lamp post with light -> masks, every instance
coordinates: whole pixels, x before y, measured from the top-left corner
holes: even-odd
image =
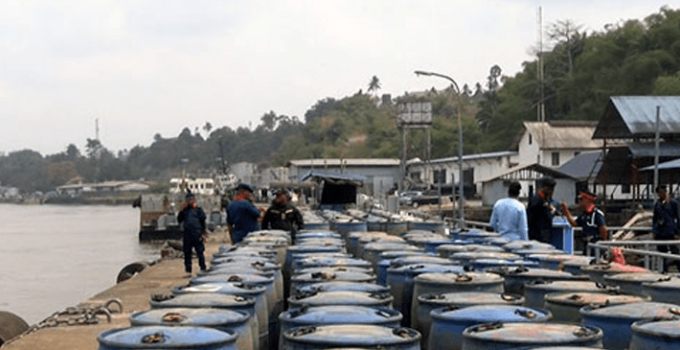
[[[462,121],[461,122],[462,114],[461,110],[462,106],[462,99],[460,90],[456,81],[449,76],[437,73],[418,70],[414,72],[418,76],[431,76],[443,78],[451,82],[453,88],[453,92],[457,100],[458,137],[458,159],[459,165],[458,194],[458,212],[460,228],[465,228],[465,223],[463,205],[463,162],[462,158],[463,154],[463,150],[462,146],[463,142]]]

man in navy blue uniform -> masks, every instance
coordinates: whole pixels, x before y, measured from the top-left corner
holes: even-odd
[[[600,240],[607,240],[607,231],[604,213],[599,209],[595,207],[594,202],[596,198],[595,194],[584,190],[579,192],[578,199],[580,207],[582,211],[576,219],[573,218],[565,202],[561,202],[562,211],[569,222],[571,226],[580,226],[582,230],[584,244],[583,253],[585,256],[587,252],[587,243],[594,243]]]
[[[655,190],[659,200],[655,203],[653,213],[653,228],[654,239],[661,241],[678,239],[680,234],[680,215],[678,202],[674,199],[668,196],[665,186],[658,186]],[[658,252],[667,253],[670,249],[670,253],[678,255],[680,249],[675,245],[657,245]],[[675,261],[676,266],[680,271],[680,262]],[[667,269],[667,262],[664,267],[665,272]]]
[[[232,202],[230,202],[227,208],[227,219],[228,229],[232,244],[236,244],[242,241],[248,233],[255,231],[259,229],[258,219],[260,215],[260,211],[253,203],[254,199],[253,194],[253,189],[248,184],[242,183],[236,186],[236,193]]]
[[[179,213],[177,218],[178,222],[183,225],[183,244],[185,271],[187,276],[191,276],[192,268],[192,249],[195,250],[199,266],[202,271],[206,270],[204,254],[205,247],[204,247],[206,223],[206,216],[202,208],[197,206],[194,194],[188,193],[186,196],[186,202],[182,209]]]
[[[527,207],[528,235],[530,240],[536,240],[547,243],[552,242],[552,221],[554,216],[557,212],[556,204],[552,197],[556,183],[554,179],[548,175],[539,179],[540,188],[535,195],[530,197]]]

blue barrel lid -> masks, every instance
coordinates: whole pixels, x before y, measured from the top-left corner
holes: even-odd
[[[563,281],[541,280],[535,280],[525,283],[525,290],[538,290],[550,292],[554,292],[563,291],[567,292],[571,291],[590,292],[606,292],[612,288],[610,288],[591,281]]]
[[[521,240],[516,240],[508,243],[502,246],[506,250],[512,251],[517,250],[541,249],[555,249],[555,247],[549,244],[533,240],[527,240],[529,241]]]
[[[561,254],[537,254],[536,258],[540,261],[558,261],[562,262],[571,261],[580,261],[588,263],[594,259],[593,257],[575,255],[567,254],[559,253]],[[531,256],[528,257],[531,258]]]
[[[225,270],[232,269],[235,267],[252,267],[252,268],[264,271],[281,270],[281,264],[274,263],[270,261],[249,261],[237,260],[233,261],[224,263],[215,263],[214,261],[207,273],[221,273]]]
[[[255,274],[270,277],[274,277],[277,270],[266,270],[251,266],[245,265],[232,265],[228,268],[223,268],[219,270],[213,271],[208,271],[203,273],[199,273],[198,276],[220,275],[229,274],[239,273],[250,274]]]
[[[326,344],[334,346],[368,346],[372,347],[379,346],[394,346],[402,344],[407,344],[420,341],[421,337],[420,333],[412,329],[406,328],[391,328],[373,325],[326,325],[322,326],[314,326],[300,327],[284,332],[285,339],[298,343],[313,344],[317,346],[321,346]]]
[[[330,252],[338,252],[340,248],[337,246],[328,246],[306,245],[296,245],[287,247],[288,254],[296,254],[309,253]]]
[[[420,250],[420,248],[408,244],[404,242],[383,242],[377,241],[379,242],[375,242],[369,243],[363,246],[362,250],[365,252],[370,251],[380,251],[378,252],[393,250]]]
[[[296,309],[283,312],[279,315],[279,319],[283,322],[289,322],[298,325],[342,324],[383,324],[400,322],[403,317],[400,312],[390,308],[372,308],[363,306],[345,305],[330,305]]]
[[[459,230],[456,234],[460,237],[462,238],[467,237],[500,237],[500,234],[495,232],[490,232],[472,228],[472,229],[463,230]]]
[[[333,291],[354,291],[374,293],[380,293],[389,292],[390,288],[385,286],[379,285],[374,283],[356,282],[334,281],[329,282],[323,282],[306,285],[299,288],[298,291],[302,293]]]
[[[372,275],[374,274],[374,270],[370,267],[348,266],[323,266],[321,267],[310,267],[298,269],[294,271],[295,275],[299,275],[321,273],[331,273],[343,272],[362,273]]]
[[[176,308],[180,307],[189,308],[205,307],[226,308],[253,307],[256,301],[254,298],[234,295],[230,294],[204,293],[186,293],[188,294],[166,296],[161,300],[151,300],[150,304],[152,308]]]
[[[588,305],[615,305],[627,303],[635,303],[649,301],[650,297],[643,297],[632,295],[622,294],[618,292],[611,291],[607,293],[603,292],[577,292],[569,293],[559,292],[547,294],[543,297],[545,301],[557,304],[569,305],[577,307]]]
[[[523,296],[507,294],[484,292],[454,292],[450,293],[429,293],[418,296],[418,302],[429,304],[454,305],[463,306],[473,305],[496,304],[501,304],[522,305],[526,299]]]
[[[511,268],[507,269],[506,276],[520,276],[527,277],[544,278],[548,279],[552,278],[555,279],[588,280],[588,276],[576,276],[571,274],[567,272],[548,269],[540,268],[529,268],[520,267],[516,268]]]
[[[315,282],[336,281],[340,281],[371,282],[375,280],[375,276],[363,272],[341,271],[335,271],[333,272],[315,272],[300,274],[291,277],[291,282]]]
[[[521,256],[511,253],[504,252],[484,251],[471,251],[466,252],[457,252],[450,256],[451,259],[464,259],[468,260],[481,259],[497,259],[516,260],[521,259]]]
[[[97,339],[101,345],[111,348],[163,349],[183,349],[207,347],[213,347],[232,343],[236,340],[237,336],[234,332],[230,331],[226,332],[204,327],[190,327],[144,326],[146,327],[134,327],[113,329],[100,333]]]
[[[416,283],[453,284],[465,284],[488,283],[499,283],[503,281],[502,277],[496,274],[490,273],[485,273],[468,272],[464,273],[426,273],[418,275],[415,279]]]
[[[643,283],[644,288],[659,289],[680,290],[680,279],[676,277],[666,280],[662,281],[650,282]]]
[[[514,250],[511,252],[522,256],[523,256],[530,257],[528,256],[545,255],[549,255],[566,254],[566,252],[552,248],[536,248],[534,249],[526,249]]]
[[[494,322],[473,326],[468,328],[463,331],[463,336],[486,341],[497,341],[505,343],[520,343],[527,344],[539,342],[543,344],[555,343],[557,345],[567,343],[576,344],[579,342],[587,343],[602,337],[603,333],[599,328],[572,324],[548,323],[530,323],[518,322],[508,323]]]
[[[325,237],[309,237],[311,238],[297,239],[296,237],[296,245],[301,246],[332,246],[341,247],[345,245],[345,241],[339,238]]]
[[[610,275],[607,275],[604,277],[605,281],[620,282],[636,282],[640,283],[647,282],[660,282],[669,281],[673,278],[669,275],[661,274],[652,272],[644,273],[638,273],[635,272],[631,273],[618,273]]]
[[[474,266],[475,265],[500,266],[513,267],[517,267],[521,266],[526,267],[537,267],[539,262],[517,259],[513,260],[501,259],[476,259],[472,262]]]
[[[274,276],[265,276],[257,274],[247,273],[232,273],[224,274],[219,274],[200,276],[195,277],[190,280],[190,284],[194,285],[208,283],[240,282],[245,283],[249,283],[260,285],[267,285],[274,282]]]
[[[371,262],[362,259],[343,257],[309,257],[304,259],[298,260],[298,264],[304,268],[308,267],[331,266],[345,266],[368,267],[372,267]]]
[[[657,317],[666,318],[672,317],[680,315],[680,306],[674,304],[651,302],[641,302],[637,303],[630,303],[615,305],[588,305],[580,309],[580,312],[583,317],[603,317],[608,318],[615,317],[625,319],[634,319],[657,318]]]
[[[546,321],[552,318],[552,314],[548,311],[543,309],[526,307],[518,305],[476,305],[467,307],[459,308],[455,306],[450,306],[434,309],[430,314],[433,320],[448,321],[474,321],[478,323],[497,322],[495,321],[506,322],[541,322]]]
[[[323,237],[339,238],[343,237],[339,234],[335,232],[326,230],[300,230],[296,235],[296,239],[300,239],[316,237]]]
[[[260,256],[246,255],[235,255],[237,256],[219,257],[215,257],[211,260],[211,264],[220,264],[241,261],[248,261],[253,262],[257,261],[264,262],[273,262],[272,258]]]
[[[309,306],[328,305],[375,305],[390,304],[394,298],[388,293],[376,293],[349,291],[328,291],[326,292],[321,292],[299,293],[289,297],[288,301],[292,305],[305,305]]]
[[[399,274],[402,273],[406,275],[412,277],[424,273],[462,273],[466,272],[466,268],[460,265],[443,265],[427,263],[425,264],[412,264],[399,267],[393,268],[388,269],[389,273],[395,273]]]
[[[241,295],[256,296],[265,293],[267,289],[261,285],[251,284],[239,282],[228,282],[226,283],[209,283],[194,285],[182,285],[173,287],[170,291],[174,294],[199,293],[215,293]]]
[[[179,325],[184,326],[198,326],[213,327],[229,325],[239,325],[245,323],[250,317],[248,313],[233,310],[212,308],[170,308],[166,309],[154,309],[133,313],[130,317],[131,326],[156,325],[175,326]]]
[[[680,318],[676,317],[665,319],[647,319],[634,322],[631,327],[632,331],[638,333],[642,333],[666,339],[673,339],[676,343],[680,338]]]
[[[401,257],[391,260],[390,265],[392,268],[396,268],[402,266],[417,264],[431,264],[450,265],[454,265],[456,262],[450,259],[436,256],[408,256],[404,257]]]

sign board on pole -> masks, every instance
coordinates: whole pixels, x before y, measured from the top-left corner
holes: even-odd
[[[415,128],[429,127],[432,123],[431,102],[409,102],[407,103],[402,103],[397,105],[398,111],[398,127]]]

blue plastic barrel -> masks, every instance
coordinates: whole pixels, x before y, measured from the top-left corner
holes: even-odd
[[[348,266],[322,266],[318,267],[310,267],[302,268],[293,272],[293,277],[300,275],[318,273],[324,273],[347,272],[363,273],[365,274],[374,275],[374,270],[370,267]]]
[[[381,237],[387,236],[386,232],[370,230],[372,231],[360,232],[352,232],[348,234],[347,243],[347,251],[355,256],[360,256],[359,252],[360,240],[363,238],[375,238],[376,241]]]
[[[551,314],[547,311],[542,309],[511,305],[478,305],[464,308],[450,307],[435,309],[431,312],[431,327],[429,332],[430,338],[425,341],[425,347],[436,349],[446,349],[459,350],[462,348],[463,338],[462,334],[465,329],[478,324],[492,322],[546,322],[551,318]]]
[[[391,291],[387,287],[373,283],[357,282],[329,281],[331,282],[324,282],[307,285],[296,290],[294,294],[299,292],[302,293],[336,291],[353,291],[373,293],[388,293]]]
[[[504,252],[480,251],[475,251],[471,252],[459,252],[455,253],[448,258],[459,261],[463,265],[471,265],[475,260],[482,259],[491,259],[514,260],[521,260],[522,258],[518,255],[512,253]]]
[[[680,319],[676,317],[671,319],[663,320],[646,320],[638,321],[632,324],[631,329],[633,333],[629,346],[629,350],[669,349],[680,349]]]
[[[536,280],[555,281],[585,281],[589,279],[585,276],[576,276],[566,272],[539,268],[526,268],[522,267],[514,268],[509,268],[500,267],[496,268],[489,268],[484,271],[500,274],[504,279],[504,287],[506,293],[517,294],[523,295],[524,291],[524,284],[528,282]]]
[[[411,327],[421,332],[425,340],[429,335],[431,323],[431,318],[430,314],[432,310],[449,306],[461,308],[478,305],[522,305],[524,302],[524,297],[515,295],[496,293],[466,292],[459,292],[455,293],[430,293],[419,296],[415,311],[412,315]]]
[[[637,295],[641,295],[643,290],[643,283],[671,281],[671,276],[651,272],[649,273],[626,273],[616,274],[609,276],[604,276],[604,279],[607,284],[618,287],[622,292]]]
[[[282,313],[279,317],[282,334],[290,329],[305,326],[314,326],[334,324],[359,324],[385,326],[391,328],[396,328],[400,326],[402,315],[396,310],[389,308],[373,308],[361,306],[351,306],[344,305],[340,306],[321,306],[309,308],[294,309]],[[281,337],[280,348],[283,348],[282,344],[285,338]]]
[[[279,313],[283,311],[282,308],[275,309],[273,304],[270,308],[265,294],[267,288],[253,284],[233,283],[214,283],[208,284],[182,286],[176,286],[171,289],[172,294],[179,295],[193,293],[213,293],[233,295],[255,298],[255,312],[257,316],[259,327],[258,332],[260,344],[269,344],[272,339],[278,339],[276,332],[275,321]],[[269,301],[274,303],[277,301]]]
[[[248,322],[250,317],[247,313],[224,309],[204,308],[195,309],[183,308],[177,308],[173,309],[166,309],[150,310],[133,313],[130,317],[130,323],[132,327],[149,326],[181,326],[208,327],[223,331],[234,331],[238,336],[235,343],[238,350],[257,350],[259,347],[259,341],[254,335],[258,330],[252,328],[250,323]]]
[[[381,242],[373,242],[365,245],[362,250],[362,254],[361,258],[371,262],[373,268],[377,268],[381,253],[388,251],[404,251],[408,250],[417,251],[422,249],[405,243],[393,242],[389,242],[385,243]]]
[[[561,281],[539,280],[533,280],[524,284],[524,296],[526,300],[525,305],[531,307],[543,307],[544,303],[544,297],[546,294],[562,292],[562,293],[571,292],[608,292],[608,288],[590,281]]]
[[[321,292],[299,293],[290,297],[288,300],[290,310],[306,307],[328,306],[335,305],[345,305],[364,306],[374,308],[392,307],[393,297],[387,293],[375,293],[348,291],[329,291],[327,292]]]
[[[642,294],[650,296],[653,301],[657,302],[670,303],[680,305],[680,279],[676,278],[664,281],[643,283],[642,288]]]
[[[631,325],[637,321],[649,318],[667,318],[676,316],[677,305],[672,304],[648,302],[606,306],[585,306],[580,311],[583,325],[598,327],[602,329],[604,333],[603,342],[604,347],[608,349],[627,349],[632,336]]]
[[[551,323],[502,323],[498,322],[478,325],[467,328],[463,333],[464,340],[462,350],[532,349],[536,347],[555,346],[579,346],[602,348],[602,330],[594,327],[569,324]]]
[[[333,272],[316,272],[300,274],[296,275],[291,278],[291,291],[297,290],[307,285],[316,283],[334,281],[361,282],[374,283],[376,279],[374,275],[362,272],[344,271],[337,271]]]
[[[566,254],[544,254],[537,257],[539,263],[539,267],[543,268],[556,270],[564,267],[564,263],[571,261],[578,261],[585,265],[590,263],[594,258],[585,256],[581,256]]]
[[[548,310],[553,314],[553,321],[557,322],[574,323],[581,323],[581,315],[579,311],[582,307],[589,305],[614,305],[645,302],[651,299],[637,296],[622,294],[618,292],[611,291],[607,293],[601,292],[594,293],[588,292],[558,293],[545,294],[544,299],[544,303],[543,307]]]
[[[236,350],[235,342],[237,335],[230,331],[220,331],[212,328],[196,327],[177,327],[155,326],[120,328],[108,330],[100,333],[97,339],[99,343],[99,350],[157,349],[163,349],[167,350],[178,349],[211,350]]]
[[[433,232],[441,234],[444,234],[446,226],[445,226],[444,222],[438,221],[408,221],[408,231],[415,230],[420,230]]]
[[[406,328],[392,328],[373,325],[327,325],[325,326],[312,326],[295,328],[283,333],[285,340],[283,350],[319,350],[333,348],[349,348],[354,347],[376,349],[381,348],[393,350],[420,350],[421,335],[417,331]]]
[[[523,267],[527,268],[534,267],[532,268],[538,267],[538,263],[536,262],[524,260],[519,259],[519,260],[492,259],[477,259],[471,262],[472,268],[476,271],[481,272],[488,268],[499,267]]]
[[[327,237],[339,239],[343,237],[339,234],[335,232],[328,230],[310,230],[306,229],[299,231],[296,235],[296,240],[299,239],[316,238],[323,237]]]
[[[603,284],[607,283],[604,278],[606,276],[622,273],[648,273],[652,271],[640,268],[636,271],[630,271],[630,269],[635,267],[626,265],[612,264],[592,264],[594,265],[581,266],[580,270],[581,274],[587,275],[590,279],[596,282]]]
[[[414,284],[412,304],[417,304],[417,300],[418,296],[429,293],[469,292],[480,292],[503,293],[503,278],[495,274],[486,273],[465,272],[467,273],[426,273],[418,275],[414,279]]]
[[[366,222],[360,221],[346,220],[348,221],[337,221],[331,222],[331,230],[335,231],[342,235],[342,237],[346,237],[349,232],[353,232],[368,231]]]

